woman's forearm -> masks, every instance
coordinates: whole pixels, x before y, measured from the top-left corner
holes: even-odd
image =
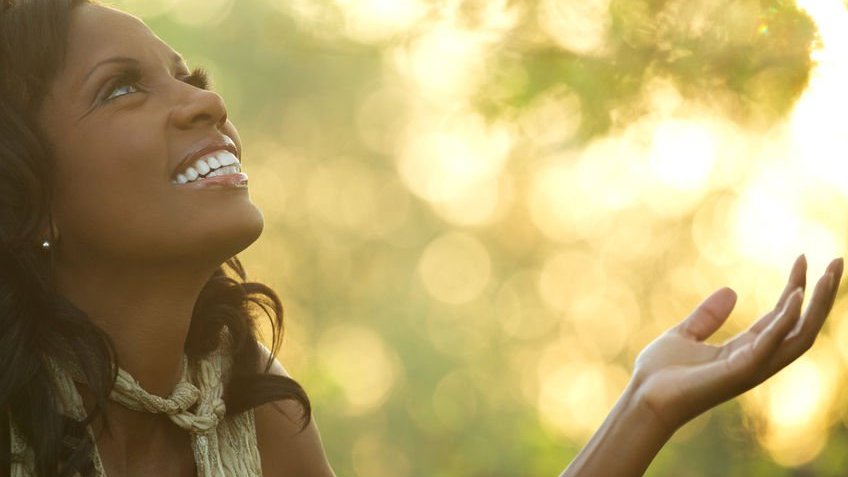
[[[657,419],[655,414],[646,406],[632,387],[628,387],[598,430],[560,477],[631,477],[642,476],[658,452],[670,438],[673,432],[665,429]]]

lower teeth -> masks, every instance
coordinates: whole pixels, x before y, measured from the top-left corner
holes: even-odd
[[[224,168],[218,169],[212,172],[206,176],[199,179],[204,179],[219,176],[238,173],[238,171],[231,167],[226,167]]]
[[[226,166],[212,171],[205,176],[198,176],[193,180],[189,180],[184,183],[187,184],[219,176],[237,174],[241,171],[237,166]],[[180,182],[173,180],[174,185]]]

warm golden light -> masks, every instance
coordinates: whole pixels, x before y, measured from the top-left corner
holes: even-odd
[[[446,220],[456,225],[477,226],[490,224],[497,221],[504,213],[513,200],[513,192],[509,179],[493,179],[479,182],[448,199],[440,201],[434,201],[433,206],[435,211]]]
[[[181,0],[175,4],[172,12],[172,16],[181,23],[191,26],[205,26],[210,27],[218,25],[223,22],[234,6],[235,0]]]
[[[542,422],[567,437],[586,439],[596,430],[612,407],[627,380],[627,374],[621,369],[588,362],[572,362],[563,365],[549,373],[539,375],[539,396],[537,404]]]
[[[761,415],[764,419],[763,433],[760,437],[763,444],[777,461],[787,466],[797,466],[814,459],[824,446],[826,430],[834,418],[831,408],[836,403],[834,394],[841,372],[838,366],[834,366],[832,345],[829,340],[822,339],[819,347],[809,355],[802,358],[788,367],[749,399],[752,413]]]
[[[575,302],[589,295],[603,295],[606,289],[609,277],[602,264],[594,257],[588,253],[574,252],[563,252],[549,256],[544,265],[539,280],[539,292],[546,304],[558,311],[565,312],[569,311]],[[574,280],[578,275],[580,280]]]
[[[149,19],[168,13],[180,0],[119,0],[109,3],[114,3],[121,8],[125,9],[142,18]]]
[[[400,375],[396,356],[375,331],[367,328],[350,325],[340,325],[326,331],[321,335],[318,345],[318,355],[322,366],[334,384],[338,386],[344,400],[346,413],[350,415],[360,415],[374,411],[385,401]]]
[[[449,210],[448,215],[457,215],[460,223],[468,219],[462,217],[467,214],[472,223],[484,220],[496,211],[500,190],[498,180],[504,168],[513,141],[512,134],[508,129],[494,125],[487,125],[482,117],[472,114],[461,114],[446,117],[433,124],[422,123],[420,128],[416,128],[399,159],[398,167],[402,178],[415,194],[427,200],[441,205]],[[453,204],[471,205],[472,210],[465,212]]]
[[[392,36],[406,31],[416,24],[429,10],[428,6],[420,0],[335,0],[336,4],[344,11],[347,23],[348,34],[353,38],[360,41],[371,42],[386,40]]]
[[[609,0],[586,0],[578,2],[566,0],[543,0],[539,8],[538,19],[539,26],[558,44],[562,47],[580,54],[595,54],[602,53],[607,41],[611,22],[609,14]]]
[[[541,148],[554,147],[569,141],[578,130],[582,116],[582,107],[578,96],[572,91],[564,87],[558,87],[538,98],[523,111],[521,116],[518,120],[519,127],[524,136],[536,146]]]
[[[814,51],[816,64],[812,72],[809,85],[796,105],[790,120],[790,135],[795,151],[798,169],[811,183],[833,185],[844,194],[848,194],[848,162],[844,158],[844,153],[848,148],[848,126],[840,117],[848,106],[848,93],[845,88],[848,75],[844,62],[848,49],[848,15],[842,2],[838,0],[823,0],[819,1],[799,1],[799,5],[815,19],[821,38],[821,48]]]
[[[413,86],[428,100],[440,102],[467,98],[480,83],[486,66],[488,38],[480,32],[466,30],[447,23],[442,23],[428,30],[426,34],[420,36],[407,48],[395,50],[394,63],[399,72],[408,78]]]
[[[708,185],[713,167],[716,161],[717,146],[714,134],[707,125],[689,121],[664,121],[657,125],[655,129],[650,153],[650,166],[653,173],[659,180],[669,187],[677,189],[701,189]]]
[[[468,302],[478,297],[489,282],[491,275],[491,261],[489,253],[483,244],[477,239],[470,235],[458,233],[450,233],[434,239],[427,247],[420,259],[418,266],[419,275],[427,290],[435,299],[448,304],[460,304]]]
[[[364,433],[357,438],[351,449],[351,457],[356,475],[366,477],[407,477],[412,471],[410,462],[405,452],[394,444],[391,437],[370,431]]]

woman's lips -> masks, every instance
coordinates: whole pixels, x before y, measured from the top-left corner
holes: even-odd
[[[248,175],[242,172],[234,174],[230,174],[204,178],[188,183],[176,186],[182,188],[200,189],[205,188],[242,188],[246,189],[248,186]]]

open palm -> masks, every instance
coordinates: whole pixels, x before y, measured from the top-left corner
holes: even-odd
[[[805,285],[806,261],[802,255],[795,263],[785,289],[773,310],[763,316],[748,329],[721,345],[713,345],[703,342],[719,329],[729,316],[736,303],[736,294],[730,289],[721,289],[709,297],[685,320],[659,337],[644,349],[636,360],[633,383],[647,405],[667,429],[673,430],[699,414],[758,385],[803,354],[813,343],[833,305],[843,268],[842,260],[834,260],[818,282],[805,312],[801,313]]]

